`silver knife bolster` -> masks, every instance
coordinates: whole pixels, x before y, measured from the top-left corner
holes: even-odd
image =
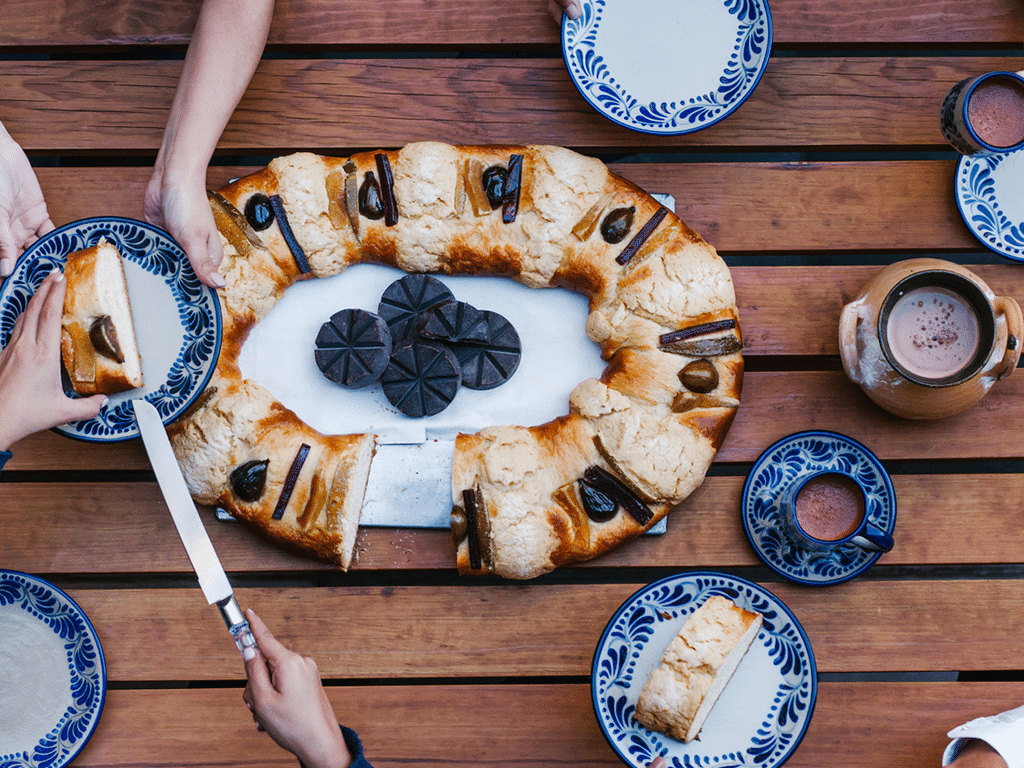
[[[236,645],[244,660],[252,659],[258,649],[249,624],[233,595],[216,603],[229,630],[234,638]]]

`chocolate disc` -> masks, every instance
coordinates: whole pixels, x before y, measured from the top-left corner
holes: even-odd
[[[424,338],[432,339],[448,343],[487,343],[491,337],[483,312],[464,302],[450,301],[433,308],[423,316],[419,329],[419,335]]]
[[[485,310],[483,314],[488,333],[486,341],[478,343],[462,343],[450,345],[460,363],[462,370],[462,384],[468,388],[479,390],[491,389],[504,383],[517,369],[521,356],[521,348],[520,337],[510,322],[500,314]]]
[[[392,350],[391,332],[383,319],[373,313],[360,309],[344,309],[334,314],[328,322],[322,325],[316,339],[315,362],[326,377],[346,387],[356,389],[365,387],[377,381],[389,363]]]
[[[415,337],[422,314],[439,305],[454,300],[454,296],[440,280],[425,274],[410,274],[392,283],[384,292],[377,312],[387,323],[395,341]]]
[[[428,341],[406,340],[394,349],[391,359],[381,378],[382,388],[387,399],[403,413],[414,418],[433,415],[445,409],[456,396],[461,380],[461,370],[455,354],[442,344]]]

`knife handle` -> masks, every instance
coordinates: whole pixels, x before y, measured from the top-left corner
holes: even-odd
[[[245,662],[254,658],[258,650],[256,641],[251,631],[250,626],[234,597],[232,596],[225,600],[218,602],[217,605],[225,622],[235,641],[237,647]]]

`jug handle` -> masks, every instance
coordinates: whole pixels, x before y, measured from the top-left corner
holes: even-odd
[[[997,313],[1005,316],[1007,325],[1007,346],[1001,362],[992,372],[997,380],[1007,377],[1017,366],[1021,353],[1021,346],[1024,341],[1024,318],[1017,302],[1012,297],[998,297],[992,302]]]
[[[859,368],[857,345],[857,325],[859,314],[857,301],[844,306],[841,312],[839,320],[839,350],[843,365],[848,375],[854,382],[859,383],[861,378]]]

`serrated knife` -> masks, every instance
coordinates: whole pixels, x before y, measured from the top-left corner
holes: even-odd
[[[248,661],[256,652],[256,642],[249,625],[233,595],[233,591],[214,549],[186,485],[160,417],[155,407],[147,400],[133,399],[132,403],[141,435],[152,466],[183,545],[198,577],[200,586],[208,603],[217,606],[243,658]]]

